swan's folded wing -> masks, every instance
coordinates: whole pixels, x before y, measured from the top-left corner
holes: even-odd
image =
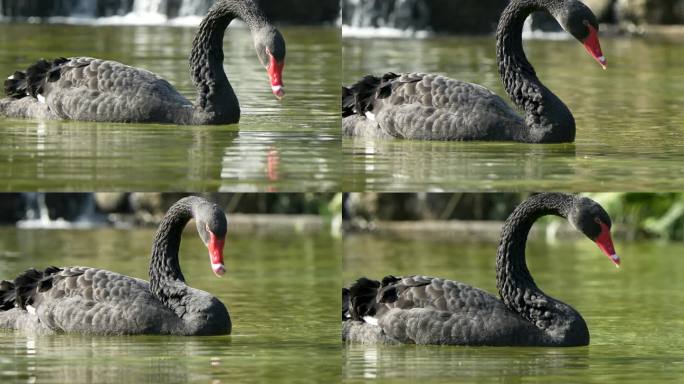
[[[515,345],[518,339],[539,332],[536,327],[508,309],[502,302],[492,295],[480,289],[455,281],[423,276],[410,276],[390,281],[380,289],[378,308],[376,316],[378,325],[388,338],[406,343],[429,344],[498,345]]]
[[[175,318],[175,314],[161,305],[150,292],[147,282],[101,269],[81,267],[64,268],[54,276],[48,289],[38,288],[32,300],[31,305],[42,323],[56,331],[111,335],[124,334],[164,333],[163,330],[156,329],[169,322],[161,317]]]
[[[409,139],[436,140],[481,140],[517,137],[523,132],[524,123],[517,113],[506,104],[502,98],[482,86],[435,75],[408,73],[391,80],[391,92],[383,91],[378,88],[373,99],[362,112],[368,121],[377,122],[379,132],[376,136],[388,136]],[[359,122],[349,122],[362,127],[358,129],[344,129],[355,136],[357,130],[364,133],[370,130]]]
[[[460,282],[425,276],[411,276],[398,279],[381,288],[381,301],[389,307],[406,309],[415,308],[429,308],[452,312],[483,309],[500,306],[504,306],[502,302],[492,295],[482,290]]]
[[[46,103],[51,111],[60,118],[88,121],[137,122],[155,121],[159,122],[170,121],[170,117],[165,116],[169,110],[188,108],[189,116],[192,111],[192,104],[175,90],[168,82],[151,72],[112,61],[84,57],[56,60],[49,65],[35,65],[28,69],[30,94],[42,103]]]

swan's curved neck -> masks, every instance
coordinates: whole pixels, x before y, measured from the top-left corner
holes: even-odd
[[[194,39],[190,62],[191,75],[197,90],[196,110],[193,123],[199,124],[214,123],[238,123],[240,116],[240,110],[238,100],[223,68],[224,55],[223,48],[223,38],[228,25],[236,18],[240,19],[246,23],[253,34],[262,27],[269,23],[254,0],[221,0],[214,5],[203,20]]]
[[[542,10],[549,11],[553,16],[559,8],[557,0],[512,0],[502,13],[497,30],[497,59],[500,75],[508,94],[515,104],[525,112],[526,131],[521,133],[520,140],[530,142],[573,142],[575,137],[575,123],[571,112],[560,99],[541,83],[537,77],[534,69],[525,56],[522,43],[522,35],[525,19],[533,12]]]
[[[150,290],[161,302],[168,306],[173,306],[173,299],[183,296],[186,288],[185,281],[179,265],[179,250],[183,231],[186,225],[194,216],[193,212],[194,198],[181,199],[169,209],[159,226],[154,239],[149,270],[150,284]]]
[[[496,267],[497,273],[497,287],[502,300],[508,308],[546,332],[552,340],[558,341],[569,336],[583,338],[585,334],[588,341],[588,331],[585,323],[577,311],[568,305],[548,296],[537,287],[526,265],[525,250],[527,237],[533,224],[538,218],[548,215],[554,215],[567,218],[573,206],[575,196],[563,194],[544,194],[534,196],[518,206],[505,222],[502,232],[501,240],[497,253]]]

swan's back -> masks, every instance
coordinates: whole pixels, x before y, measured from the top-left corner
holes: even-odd
[[[498,95],[479,85],[452,79],[439,75],[419,73],[407,73],[399,75],[388,73],[381,78],[368,76],[344,91],[343,106],[345,122],[345,134],[357,136],[386,136],[410,139],[437,140],[490,140],[515,135],[519,135],[523,132],[524,122]],[[382,134],[369,132],[368,121],[375,122],[377,128]],[[364,119],[353,118],[354,114]]]
[[[350,318],[345,325],[345,336],[348,341],[357,342],[478,345],[525,345],[532,339],[537,340],[543,337],[541,331],[512,312],[497,298],[480,289],[455,281],[422,276],[415,276],[400,278],[388,276],[381,283],[363,278],[350,288]]]
[[[14,285],[16,326],[10,328],[25,329],[27,324],[32,324],[33,328],[44,328],[56,332],[111,335],[128,334],[167,334],[179,328],[178,316],[156,299],[149,289],[149,284],[145,281],[98,268],[76,267],[50,268],[43,272],[29,270],[15,279]]]
[[[69,59],[61,58],[51,61],[41,60],[23,72],[17,72],[5,81],[5,92],[8,97],[0,107],[0,112],[11,117],[31,117],[80,120],[84,121],[181,123],[190,121],[194,110],[192,104],[175,90],[168,82],[151,72],[112,61],[83,57]]]

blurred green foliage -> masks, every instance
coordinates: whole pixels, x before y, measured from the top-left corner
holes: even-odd
[[[651,237],[663,239],[680,241],[684,240],[684,193],[661,193],[657,194],[641,193],[594,193],[586,195],[602,204],[613,220],[614,225],[620,225],[625,232],[626,237],[633,239],[640,237]]]
[[[504,221],[519,203],[529,197],[532,193],[462,193],[448,194],[414,193],[392,194],[362,193],[358,194],[345,195],[345,215],[350,224],[359,228],[370,228],[375,221],[470,220]],[[611,216],[615,228],[624,239],[655,238],[671,241],[684,241],[684,193],[588,193],[582,194],[599,202]],[[558,220],[551,217],[543,218],[538,224],[544,226]]]

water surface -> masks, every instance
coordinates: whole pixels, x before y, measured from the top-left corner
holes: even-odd
[[[251,37],[246,28],[236,27],[227,32],[224,46],[228,76],[240,100],[242,116],[240,125],[214,127],[135,124],[85,123],[64,121],[0,120],[0,177],[4,181],[0,191],[112,190],[161,191],[191,190],[196,191],[330,191],[339,189],[341,175],[339,101],[340,67],[340,38],[338,29],[331,27],[284,27],[282,31],[287,41],[287,63],[284,75],[287,96],[281,103],[273,97],[265,70],[258,62]],[[110,59],[153,71],[171,82],[185,96],[194,101],[194,91],[189,74],[187,59],[196,27],[88,26],[0,24],[0,74],[8,76],[17,69],[23,69],[38,59],[65,56],[88,56]]]
[[[577,138],[574,144],[553,145],[471,142],[466,143],[360,139],[343,139],[343,147],[346,169],[343,184],[346,190],[414,191],[418,190],[481,191],[489,190],[508,191],[551,190],[580,191],[609,191],[620,190],[643,191],[682,189],[684,180],[679,176],[684,157],[684,50],[681,40],[604,38],[602,44],[610,68],[604,72],[576,41],[525,41],[526,51],[541,80],[567,104],[575,116],[577,127]],[[343,81],[348,84],[369,73],[417,71],[443,74],[455,78],[484,85],[507,100],[498,75],[495,57],[495,41],[493,37],[438,37],[425,40],[368,40],[345,38],[343,42]]]
[[[73,382],[180,383],[192,382],[231,383],[298,382],[303,383],[340,382],[341,362],[339,337],[339,298],[340,255],[338,243],[327,236],[264,236],[229,235],[225,253],[228,272],[223,279],[216,278],[211,271],[206,250],[193,229],[185,232],[181,247],[181,266],[190,286],[211,292],[228,306],[233,323],[233,334],[229,336],[205,337],[134,336],[128,337],[99,337],[74,335],[30,336],[17,332],[0,331],[0,382]],[[122,230],[20,230],[0,227],[0,279],[14,276],[31,266],[68,265],[95,266],[146,279],[149,250],[154,231],[150,229]]]
[[[537,285],[548,294],[572,305],[586,319],[591,335],[591,344],[585,347],[567,348],[521,348],[434,346],[367,346],[351,345],[345,347],[343,377],[346,382],[359,382],[363,379],[378,378],[380,382],[424,382],[583,383],[601,383],[618,382],[643,383],[680,382],[684,377],[684,308],[684,259],[677,256],[684,253],[684,244],[671,245],[652,242],[627,243],[618,240],[615,247],[622,258],[622,269],[617,270],[592,242],[584,239],[560,241],[554,245],[535,239],[527,245],[528,265]],[[388,274],[401,275],[422,274],[449,278],[467,283],[492,293],[496,293],[494,261],[497,243],[471,243],[464,239],[456,239],[452,242],[411,241],[367,236],[347,236],[345,240],[343,276],[346,285],[361,276],[380,278]]]

